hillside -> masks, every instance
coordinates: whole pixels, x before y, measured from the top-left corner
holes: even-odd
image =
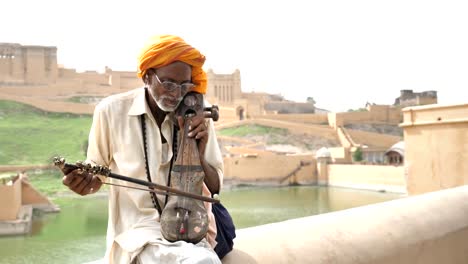
[[[85,158],[85,147],[93,116],[67,113],[48,112],[23,103],[0,100],[0,161],[0,165],[21,165],[50,164],[51,158],[57,155],[65,156],[69,160],[81,160]],[[232,146],[245,146],[261,150],[267,150],[290,153],[313,153],[322,147],[337,147],[341,146],[335,131],[327,125],[309,125],[276,120],[258,119],[260,120],[246,120],[229,125],[217,125],[217,132],[219,143],[223,154],[228,154],[228,148]],[[354,138],[356,142],[371,146],[375,138],[384,145],[391,145],[399,140],[400,128],[383,127],[368,125],[350,125],[348,130],[349,134]]]
[[[239,124],[241,125],[228,128],[225,128],[218,130],[218,140],[223,153],[227,153],[226,147],[233,146],[249,146],[257,149],[291,153],[295,153],[314,152],[322,147],[336,147],[340,146],[338,139],[332,139],[304,133],[291,133],[287,128],[278,128],[255,124]]]
[[[403,137],[403,128],[399,127],[398,125],[386,124],[347,124],[344,128],[355,130],[365,131],[368,132],[377,133],[396,136],[401,137]]]
[[[37,108],[25,104],[9,101],[0,101],[0,165],[15,165],[46,164],[50,163],[52,157],[58,155],[66,156],[70,160],[82,160],[84,157],[84,144],[87,139],[92,119],[91,115],[78,115],[66,113],[56,113],[46,112]]]

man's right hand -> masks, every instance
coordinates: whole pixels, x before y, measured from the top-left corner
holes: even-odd
[[[71,190],[76,193],[82,195],[82,196],[94,193],[98,191],[102,185],[101,180],[96,176],[87,172],[84,172],[79,169],[75,169],[63,177],[63,184],[67,186]]]

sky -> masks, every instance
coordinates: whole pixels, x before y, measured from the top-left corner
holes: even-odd
[[[437,90],[439,104],[468,104],[468,1],[443,0],[439,1],[390,0],[324,0],[320,1],[280,0],[259,1],[251,0],[127,0],[60,0],[0,0],[0,42],[15,43],[27,45],[57,46],[57,62],[67,68],[74,68],[79,71],[92,70],[102,72],[106,65],[114,70],[136,71],[138,54],[144,42],[151,36],[157,34],[173,34],[181,37],[207,57],[204,68],[222,74],[228,74],[239,68],[241,75],[243,92],[264,92],[281,95],[290,101],[305,102],[308,97],[313,97],[317,107],[337,112],[364,107],[366,103],[393,104],[402,89],[417,92]]]

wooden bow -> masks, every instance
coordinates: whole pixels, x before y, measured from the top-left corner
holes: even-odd
[[[147,191],[154,192],[158,194],[166,194],[171,195],[182,196],[199,200],[212,203],[218,203],[220,202],[218,198],[213,198],[186,192],[166,186],[157,184],[152,182],[146,181],[125,176],[113,173],[111,171],[108,167],[100,165],[96,165],[94,166],[88,163],[82,162],[77,162],[74,164],[66,163],[64,157],[54,157],[53,161],[54,165],[58,167],[66,174],[76,169],[79,169],[86,172],[96,175],[101,175],[107,177],[121,180],[134,183],[140,185],[148,187],[149,189],[138,188],[129,186],[125,186],[116,184],[108,184],[112,185]],[[162,192],[154,190],[155,189],[162,190]]]

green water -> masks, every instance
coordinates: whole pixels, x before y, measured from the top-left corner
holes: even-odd
[[[61,213],[47,214],[35,217],[32,234],[25,236],[0,238],[0,263],[32,263],[36,264],[47,263],[68,264],[89,262],[101,258],[105,251],[105,238],[107,223],[107,197],[89,197],[61,198],[53,201],[61,207]],[[340,210],[400,198],[400,194],[382,193],[341,188],[332,188],[308,186],[300,187],[262,188],[241,188],[225,191],[221,197],[222,202],[232,215],[237,228],[247,227]]]

